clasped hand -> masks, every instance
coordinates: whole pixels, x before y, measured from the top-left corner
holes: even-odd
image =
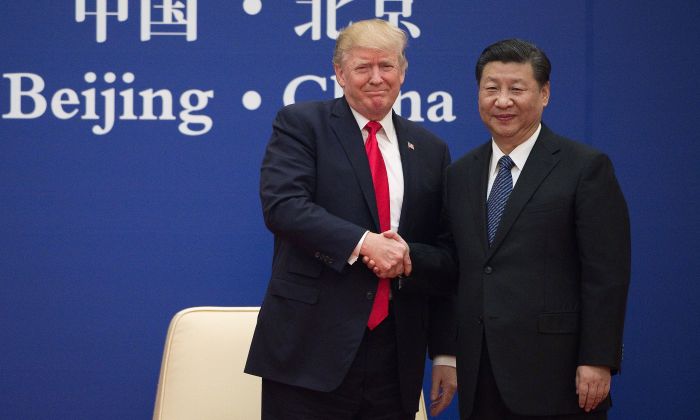
[[[402,275],[410,275],[412,268],[412,264],[409,253],[410,250],[408,245],[398,233],[391,231],[386,231],[381,234],[373,233],[368,233],[361,248],[361,253],[363,256],[363,263],[370,269],[380,278],[392,278]]]

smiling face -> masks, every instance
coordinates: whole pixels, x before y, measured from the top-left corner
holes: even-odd
[[[534,76],[532,65],[528,62],[524,63],[492,61],[485,65],[479,84],[478,107],[481,118],[493,137],[496,143],[504,153],[508,153],[531,136],[536,130],[541,120],[543,111],[548,103],[550,92],[549,81],[540,87]]]
[[[389,113],[398,96],[405,74],[404,70],[400,64],[398,52],[390,52],[375,48],[355,47],[345,53],[339,65],[334,65],[337,81],[343,89],[346,99],[351,107],[370,120],[380,120]]]

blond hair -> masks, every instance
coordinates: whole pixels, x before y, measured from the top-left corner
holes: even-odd
[[[407,45],[407,34],[402,30],[384,20],[378,19],[370,19],[355,22],[342,30],[337,38],[333,55],[333,65],[340,66],[346,54],[353,48],[373,48],[389,52],[397,52],[401,69],[404,72],[408,64],[405,53],[405,49]]]

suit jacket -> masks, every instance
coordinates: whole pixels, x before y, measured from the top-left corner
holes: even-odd
[[[608,157],[591,148],[556,135],[544,125],[508,201],[492,247],[488,245],[486,225],[486,198],[489,166],[492,152],[490,141],[467,154],[448,168],[446,184],[446,209],[460,267],[458,301],[458,373],[460,412],[465,419],[472,410],[481,350],[487,344],[494,375],[503,400],[511,411],[523,415],[554,415],[581,412],[575,392],[575,372],[578,365],[606,365],[617,371],[621,362],[623,325],[630,272],[630,237],[627,207]],[[610,406],[609,398],[598,407],[603,410]]]
[[[332,391],[341,384],[354,358],[364,333],[378,282],[376,277],[361,261],[349,266],[347,260],[366,230],[380,232],[372,179],[361,133],[345,97],[331,101],[293,104],[284,108],[277,115],[261,168],[260,192],[265,223],[274,234],[274,251],[271,275],[244,371],[275,381],[320,391]],[[398,360],[403,404],[406,410],[417,410],[428,341],[431,354],[454,354],[456,323],[445,302],[454,286],[456,273],[444,260],[447,256],[417,244],[410,247],[415,277],[392,281],[392,304],[397,328]],[[398,233],[408,242],[433,243],[440,232],[439,220],[444,172],[450,161],[448,149],[442,141],[415,123],[395,115],[393,119],[398,139],[404,178],[404,196]],[[444,328],[431,328],[431,324],[441,324]]]

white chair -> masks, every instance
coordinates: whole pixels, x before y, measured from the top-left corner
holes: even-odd
[[[261,392],[261,378],[242,373],[259,311],[259,307],[193,307],[178,312],[171,321],[166,338],[156,398],[153,420],[252,420],[260,418]],[[421,393],[420,407],[416,420],[427,420],[424,401]]]

